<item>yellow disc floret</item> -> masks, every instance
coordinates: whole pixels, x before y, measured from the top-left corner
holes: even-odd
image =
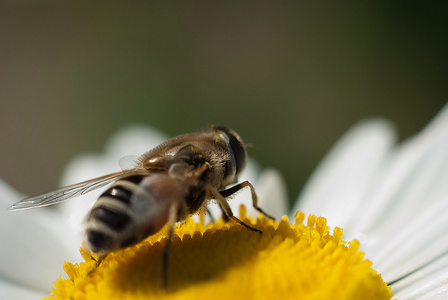
[[[97,300],[124,299],[138,300],[143,299],[272,299],[391,299],[391,289],[371,267],[371,262],[363,259],[364,254],[358,249],[359,243],[355,240],[349,243],[342,241],[342,230],[336,227],[331,236],[325,218],[310,215],[305,226],[303,222],[305,217],[302,212],[297,212],[295,226],[289,223],[286,216],[279,223],[260,216],[256,221],[246,217],[244,208],[240,208],[240,217],[244,222],[263,231],[261,235],[233,222],[225,223],[221,221],[206,226],[189,219],[184,223],[176,226],[169,254],[168,289],[162,290],[162,255],[163,247],[167,240],[167,228],[136,245],[108,255],[91,276],[86,276],[96,262],[85,248],[81,247],[81,253],[86,261],[79,264],[64,263],[64,267],[69,279],[58,278],[48,299],[93,299]]]

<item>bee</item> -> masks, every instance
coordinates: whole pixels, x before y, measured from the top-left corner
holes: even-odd
[[[99,188],[111,184],[99,197],[93,205],[84,222],[85,236],[89,250],[99,256],[94,267],[89,273],[91,275],[109,253],[134,245],[157,232],[168,223],[169,235],[162,254],[162,284],[165,289],[167,285],[168,255],[175,223],[184,220],[206,206],[213,199],[218,203],[226,220],[232,220],[255,232],[262,232],[235,217],[227,201],[243,188],[250,188],[254,208],[269,218],[274,219],[258,206],[256,192],[251,183],[247,181],[236,183],[247,162],[247,146],[236,132],[226,126],[212,126],[208,131],[180,135],[165,142],[140,156],[133,169],[118,172],[57,189],[56,190],[27,198],[11,206],[11,211],[53,205],[74,197],[82,195]]]

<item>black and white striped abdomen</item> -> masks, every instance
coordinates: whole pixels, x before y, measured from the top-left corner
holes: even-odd
[[[92,252],[105,254],[137,243],[160,230],[167,223],[170,206],[174,203],[178,203],[185,200],[187,189],[184,181],[172,177],[167,174],[156,174],[147,175],[130,175],[115,182],[98,198],[88,215],[84,225],[87,238],[87,245]]]
[[[108,252],[123,248],[138,242],[138,238],[135,233],[135,218],[131,202],[132,196],[138,188],[139,184],[146,176],[144,175],[130,175],[119,180],[114,183],[105,191],[101,195],[92,207],[88,215],[84,224],[88,246],[92,252],[97,253]]]

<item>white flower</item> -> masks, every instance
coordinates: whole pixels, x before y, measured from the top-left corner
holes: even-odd
[[[7,210],[9,206],[23,198],[23,196],[14,191],[4,183],[0,181],[0,279],[0,294],[3,299],[36,299],[48,294],[54,280],[62,274],[62,265],[65,260],[69,260],[77,256],[76,252],[79,245],[74,246],[69,237],[74,233],[68,228],[64,229],[64,216],[53,210],[44,209],[14,213]]]
[[[432,122],[416,136],[397,146],[395,130],[389,122],[378,119],[361,122],[341,138],[316,170],[303,190],[290,215],[291,219],[297,210],[326,217],[330,227],[338,226],[344,228],[345,240],[359,239],[367,257],[374,263],[373,268],[382,274],[384,280],[390,283],[396,299],[413,299],[442,298],[448,287],[448,244],[448,167],[448,106],[446,106]],[[62,274],[62,260],[79,261],[78,249],[82,238],[80,225],[86,212],[100,192],[92,192],[81,199],[71,200],[53,209],[40,209],[17,212],[7,212],[6,207],[23,198],[0,181],[0,260],[0,293],[10,299],[30,299],[47,295],[54,280]],[[121,157],[131,154],[140,155],[167,138],[151,128],[139,126],[126,128],[115,135],[106,147],[105,153],[101,155],[90,154],[77,157],[67,168],[61,184],[69,184],[117,171],[117,162]],[[241,179],[253,182],[260,197],[260,206],[278,217],[286,212],[286,194],[282,179],[277,171],[270,169],[260,171],[260,167],[251,160],[246,173]],[[249,192],[243,192],[229,202],[236,213],[238,205],[243,202],[247,207],[251,207]],[[211,208],[213,215],[217,208]]]
[[[448,104],[419,134],[396,147],[395,130],[389,122],[377,119],[362,122],[345,134],[323,161],[307,184],[292,211],[300,210],[309,213],[325,216],[331,226],[341,226],[344,230],[346,241],[355,238],[360,240],[362,249],[373,263],[373,268],[382,274],[383,279],[391,285],[394,298],[401,299],[430,298],[439,297],[445,299],[448,286],[448,216]]]

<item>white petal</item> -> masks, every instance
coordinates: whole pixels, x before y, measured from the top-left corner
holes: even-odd
[[[377,143],[366,134],[365,140],[356,131],[348,134],[346,138],[342,139],[322,164],[303,193],[305,212],[317,213],[328,217],[330,225],[334,224],[340,207],[347,216],[353,216],[350,222],[345,223],[342,217],[336,225],[343,227],[345,232],[349,232],[346,238],[351,239],[350,235],[360,237],[362,249],[366,251],[366,257],[374,262],[373,268],[379,271],[386,282],[401,279],[391,285],[396,299],[445,299],[448,289],[448,219],[446,215],[448,208],[448,142],[448,104],[440,113],[418,135],[402,144],[399,148],[391,149],[393,139],[383,132],[370,133],[371,137],[378,136]],[[362,162],[369,157],[358,153],[368,150],[369,146],[363,150],[363,145],[369,145],[373,148],[371,157],[373,164]],[[350,200],[353,195],[362,200],[354,210],[355,200]],[[360,181],[356,180],[356,175],[360,175]],[[337,202],[327,204],[325,200]],[[362,169],[366,167],[365,174]]]
[[[413,218],[426,206],[430,205],[448,193],[448,188],[445,183],[448,178],[446,171],[448,167],[448,106],[422,132],[402,145],[399,149],[390,155],[388,166],[380,171],[380,175],[375,188],[366,200],[363,211],[359,212],[356,221],[353,225],[359,232],[368,233],[372,236],[380,236],[388,232],[388,228],[397,224],[405,224]]]
[[[0,180],[0,278],[34,289],[46,292],[49,292],[54,281],[59,277],[64,274],[62,267],[64,260],[70,258],[73,254],[72,250],[67,247],[64,236],[68,236],[61,229],[64,225],[64,221],[60,214],[53,210],[44,208],[21,211],[7,211],[8,207],[19,200],[21,196],[14,192],[4,183]]]
[[[102,176],[108,174],[116,172],[121,171],[119,166],[118,161],[109,155],[105,154],[101,155],[95,154],[83,154],[77,156],[70,161],[65,170],[62,176],[61,186],[64,186],[72,184]]]
[[[247,165],[245,169],[239,178],[238,177],[238,182],[241,182],[247,180],[252,183],[254,184],[258,179],[262,168],[261,167],[258,161],[249,156]]]
[[[121,129],[113,135],[113,136],[108,142],[105,149],[107,153],[114,157],[118,160],[122,157],[129,155],[137,155],[139,156],[154,148],[163,142],[169,139],[169,137],[160,131],[155,129],[152,127],[144,125],[131,125]]]
[[[394,294],[394,299],[445,299],[448,292],[448,277],[446,274],[446,263],[444,270],[427,270],[427,277],[421,276],[409,285],[404,287],[398,291],[394,291],[394,287],[392,287],[392,291]]]
[[[48,297],[49,292],[45,293],[41,292],[21,286],[16,285],[6,281],[0,280],[0,294],[2,297],[2,299],[13,300],[30,300],[37,299],[35,300],[41,299],[44,297]]]
[[[342,137],[327,155],[314,172],[302,192],[291,213],[291,219],[297,210],[326,217],[330,226],[340,226],[346,231],[350,229],[346,226],[350,221],[350,219],[358,209],[378,171],[386,155],[395,141],[395,130],[389,122],[382,120],[366,120],[356,125]]]
[[[256,190],[259,197],[258,205],[267,213],[275,217],[279,220],[284,215],[288,213],[288,198],[286,185],[282,175],[277,169],[267,168],[261,173],[259,178],[256,183]],[[256,211],[257,214],[255,216],[259,213]]]
[[[433,299],[429,297],[429,295],[435,296],[434,293],[440,292],[440,288],[446,287],[448,283],[448,255],[445,256],[430,264],[396,283],[392,284],[392,292],[394,293],[394,297],[398,299]]]
[[[149,126],[137,125],[131,125],[120,130],[108,141],[103,154],[83,154],[76,157],[70,162],[65,171],[63,177],[62,184],[67,185],[115,172],[120,171],[119,160],[125,156],[134,155],[140,156],[168,139],[165,135]]]
[[[401,226],[395,226],[398,230],[390,229],[388,233],[380,236],[382,242],[376,247],[372,247],[370,242],[365,245],[367,257],[374,262],[374,268],[383,274],[383,279],[388,282],[401,277],[429,263],[430,261],[444,253],[448,253],[448,218],[445,216],[448,209],[448,197],[445,197],[443,200],[429,207],[414,219],[410,222]]]
[[[448,283],[446,283],[446,277],[444,281],[445,283],[436,289],[429,291],[422,296],[417,299],[424,300],[422,299],[441,300],[445,300],[447,299],[448,289]]]
[[[374,243],[375,240],[383,244],[384,240],[394,239],[395,231],[389,229],[396,227],[398,224],[409,227],[429,207],[437,207],[439,202],[446,201],[448,194],[448,175],[446,171],[448,168],[448,139],[435,148],[427,151],[429,155],[424,158],[420,158],[420,162],[416,163],[410,160],[418,158],[420,156],[406,156],[400,164],[393,164],[391,168],[396,167],[387,174],[384,174],[383,178],[389,181],[378,187],[378,194],[373,194],[369,201],[372,205],[366,205],[367,210],[359,215],[358,230],[362,232],[368,232],[370,243]],[[408,166],[415,166],[413,171],[409,171]],[[436,217],[434,213],[430,218],[435,221]],[[448,223],[443,226],[448,229]],[[369,247],[375,247],[375,245],[366,245]]]

